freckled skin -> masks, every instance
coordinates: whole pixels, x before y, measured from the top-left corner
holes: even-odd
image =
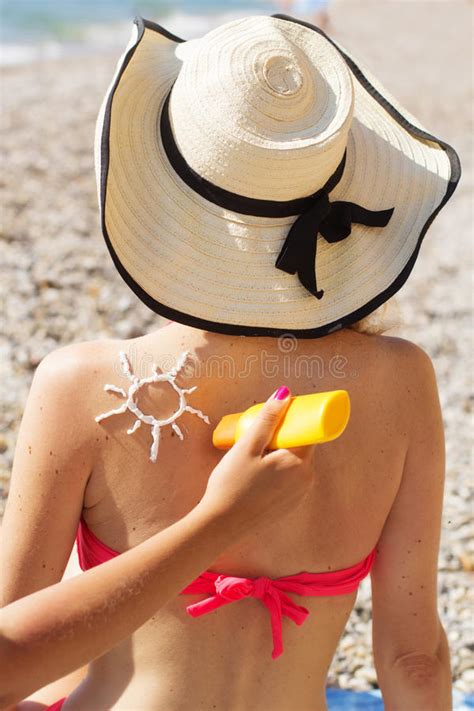
[[[318,355],[325,366],[324,373],[282,376],[286,354],[279,351],[277,339],[230,337],[175,325],[135,340],[88,342],[58,350],[40,369],[20,433],[0,551],[0,567],[9,571],[2,581],[1,598],[6,602],[56,582],[62,575],[74,538],[78,517],[82,514],[93,532],[110,547],[122,552],[184,516],[202,498],[208,476],[223,454],[211,446],[211,432],[224,413],[244,411],[285,383],[295,395],[346,387],[351,397],[351,421],[340,439],[315,449],[315,488],[296,512],[227,549],[210,569],[242,577],[278,577],[306,570],[311,572],[337,570],[361,561],[377,544],[377,555],[372,574],[374,655],[381,681],[389,688],[390,681],[384,661],[392,651],[412,647],[414,639],[428,646],[437,629],[437,612],[433,608],[441,479],[437,462],[443,461],[436,397],[425,355],[416,346],[400,339],[366,336],[345,330],[322,339],[301,341],[290,359]],[[327,671],[357,595],[293,598],[311,612],[302,627],[284,619],[284,656],[274,662],[270,657],[271,639],[268,614],[257,599],[233,603],[195,621],[186,614],[185,607],[203,596],[179,596],[125,642],[92,664],[88,679],[74,695],[79,709],[93,708],[98,695],[108,694],[107,708],[121,711],[141,705],[141,711],[183,711],[194,697],[205,708],[228,708],[228,698],[239,698],[240,708],[255,711],[325,711],[324,688]],[[206,375],[205,369],[181,382],[199,387],[188,400],[210,417],[210,426],[186,412],[182,420],[185,439],[163,435],[157,465],[149,461],[150,433],[145,427],[126,435],[134,419],[130,412],[96,424],[95,416],[112,408],[111,394],[103,391],[104,383],[117,381],[117,357],[120,350],[132,351],[137,362],[148,363],[167,355],[177,356],[187,348],[204,364],[209,357],[231,355],[238,373]],[[152,413],[162,413],[174,403],[165,389],[151,389],[143,396]],[[245,379],[236,377],[254,355],[264,351],[281,366],[275,375],[263,375],[259,363],[252,360]],[[328,367],[335,353],[348,358],[348,377],[335,378]]]

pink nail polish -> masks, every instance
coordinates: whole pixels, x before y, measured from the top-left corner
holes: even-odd
[[[286,386],[282,386],[278,388],[273,397],[275,399],[280,400],[284,400],[289,394],[289,390]]]

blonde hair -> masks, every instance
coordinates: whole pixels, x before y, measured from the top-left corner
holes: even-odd
[[[400,326],[402,322],[399,304],[393,297],[365,317],[348,326],[348,328],[357,332],[369,335],[380,335],[391,329]]]

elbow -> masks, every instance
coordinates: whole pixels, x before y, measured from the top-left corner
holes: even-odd
[[[441,662],[437,655],[432,655],[424,653],[417,653],[411,652],[398,657],[393,664],[393,669],[396,671],[415,687],[423,687],[433,684],[439,677],[441,670]]]
[[[430,709],[430,711],[452,711],[452,700],[451,696],[452,688],[449,650],[445,632],[440,622],[438,622],[438,629],[430,641],[426,640],[417,649],[415,645],[411,648],[398,649],[387,658],[387,645],[379,645],[385,654],[382,660],[379,654],[374,656],[375,664],[386,711],[404,711],[408,709]]]
[[[411,653],[397,659],[394,666],[393,673],[399,692],[403,689],[403,696],[406,701],[405,708],[425,708],[434,711],[451,711],[451,686],[449,670],[438,656],[424,653]],[[389,706],[386,711],[391,711]]]
[[[434,683],[439,677],[448,672],[450,677],[450,668],[449,649],[446,634],[441,622],[438,617],[438,639],[436,648],[431,653],[427,652],[413,651],[403,654],[397,655],[392,667],[396,670],[415,686],[419,685],[424,686]]]

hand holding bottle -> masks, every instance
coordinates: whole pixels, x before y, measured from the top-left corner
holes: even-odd
[[[265,403],[252,425],[238,440],[222,459],[210,475],[205,494],[199,506],[206,509],[212,517],[225,517],[229,524],[235,526],[236,536],[279,519],[297,506],[311,489],[314,481],[314,471],[312,465],[314,445],[287,449],[278,449],[268,452],[268,446],[290,403],[290,393],[287,387],[280,387]]]

